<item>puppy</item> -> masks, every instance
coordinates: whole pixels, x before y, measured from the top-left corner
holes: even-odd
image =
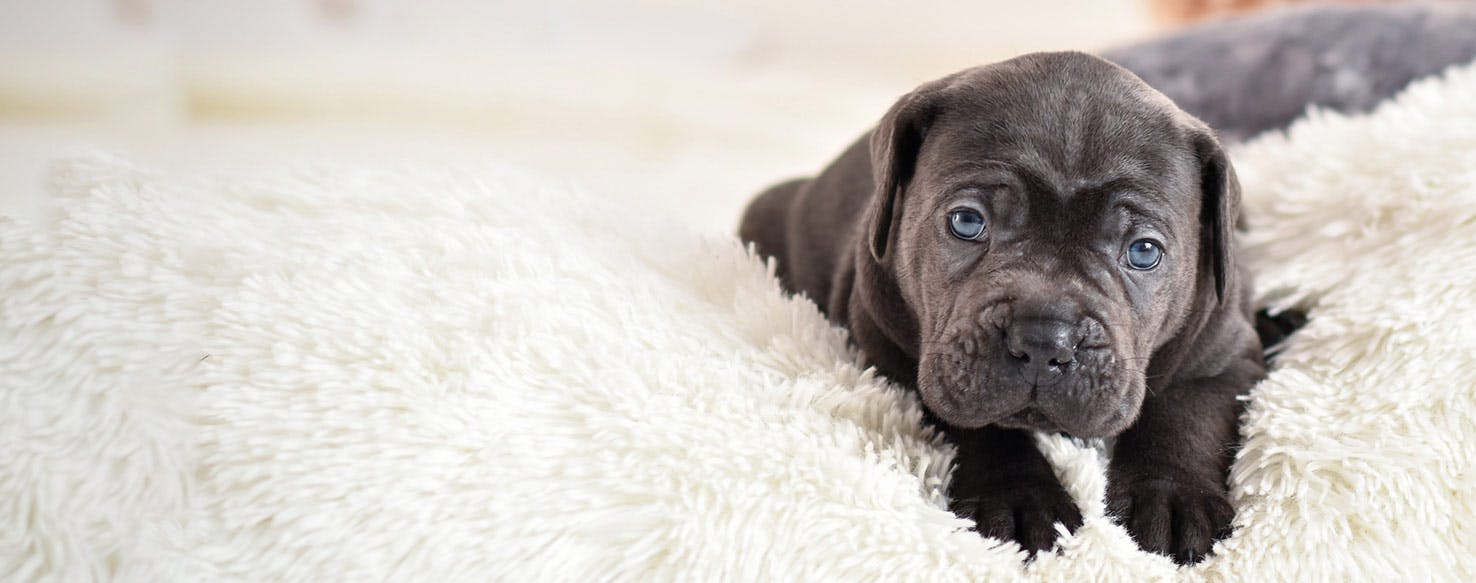
[[[815,177],[782,183],[759,195],[744,213],[739,236],[775,260],[784,285],[815,300],[830,319],[846,326],[869,364],[897,382],[917,389],[929,415],[958,449],[949,495],[955,512],[975,521],[982,535],[1015,540],[1032,553],[1052,546],[1058,521],[1074,531],[1082,517],[1027,432],[1062,432],[1082,438],[1117,437],[1109,478],[1109,507],[1142,548],[1194,563],[1227,533],[1233,514],[1225,480],[1237,441],[1238,398],[1265,374],[1260,345],[1252,324],[1247,277],[1236,264],[1234,239],[1239,195],[1235,172],[1212,131],[1127,71],[1095,56],[1072,52],[1033,54],[964,71],[923,85],[894,104],[876,128]]]

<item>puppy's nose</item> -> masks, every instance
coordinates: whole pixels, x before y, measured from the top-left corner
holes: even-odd
[[[1069,372],[1075,361],[1077,346],[1081,339],[1077,326],[1061,320],[1049,319],[1028,319],[1013,323],[1005,331],[1004,343],[1009,354],[1027,378],[1033,382],[1048,382]]]

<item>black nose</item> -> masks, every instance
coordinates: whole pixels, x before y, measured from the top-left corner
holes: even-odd
[[[1049,319],[1028,319],[1012,323],[1005,331],[1004,345],[1007,351],[1027,379],[1033,382],[1051,382],[1069,372],[1076,359],[1077,346],[1081,339],[1078,326],[1061,320]]]

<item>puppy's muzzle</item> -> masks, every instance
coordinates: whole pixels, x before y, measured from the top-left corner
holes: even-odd
[[[1053,385],[1072,373],[1077,367],[1082,341],[1086,335],[1085,327],[1081,322],[1050,318],[1028,318],[1015,321],[1004,329],[1002,336],[1003,350],[1009,355],[1011,364],[1017,369],[1023,380],[1037,387]]]

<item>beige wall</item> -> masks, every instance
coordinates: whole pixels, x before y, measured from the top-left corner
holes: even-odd
[[[1151,26],[1144,6],[1135,0],[813,1],[554,0],[526,2],[486,0],[115,0],[0,0],[0,203],[35,191],[45,158],[95,146],[165,169],[245,171],[324,160],[461,164],[496,158],[571,180],[599,192],[664,210],[705,229],[727,229],[747,195],[771,180],[814,169],[870,125],[893,98],[920,82],[966,66],[1041,49],[1094,49],[1144,36]]]

